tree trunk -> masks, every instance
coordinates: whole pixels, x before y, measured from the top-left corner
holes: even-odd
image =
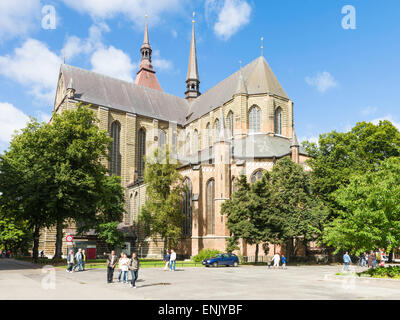
[[[258,261],[258,255],[259,249],[259,245],[257,242],[256,246],[255,255],[255,263],[259,262]]]
[[[393,262],[393,259],[394,249],[391,249],[390,253],[389,251],[388,261],[389,263]]]
[[[53,259],[55,260],[63,258],[62,257],[62,251],[63,233],[63,222],[62,220],[58,220],[57,222],[56,229],[56,234],[55,253]]]
[[[34,228],[33,241],[33,246],[32,250],[33,262],[36,263],[38,262],[39,251],[38,253],[39,245],[40,231],[39,227],[35,226]]]

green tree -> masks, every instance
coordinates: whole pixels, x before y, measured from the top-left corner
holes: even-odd
[[[351,175],[355,173],[363,173],[374,169],[377,163],[390,157],[400,155],[400,133],[394,125],[388,121],[381,121],[376,125],[371,123],[363,122],[358,123],[352,130],[343,133],[334,131],[319,136],[318,144],[305,141],[304,145],[311,157],[308,163],[312,169],[312,181],[314,192],[320,196],[324,201],[325,205],[329,207],[330,211],[330,220],[334,219],[343,208],[339,205],[333,193],[341,187],[349,184]]]
[[[146,158],[144,181],[146,185],[146,201],[142,209],[139,217],[139,221],[145,228],[146,234],[155,238],[160,236],[164,243],[164,249],[174,247],[182,235],[182,227],[185,217],[182,208],[182,197],[184,189],[183,182],[183,178],[178,171],[179,165],[171,161],[168,146],[165,151],[157,149],[154,153],[154,156]]]
[[[351,251],[355,254],[380,248],[389,250],[400,246],[400,159],[393,157],[375,165],[375,170],[367,172],[363,174],[359,173],[352,176],[348,185],[340,188],[336,191],[334,195],[339,204],[345,209],[340,212],[338,217],[331,222],[325,229],[324,234],[324,241],[335,248],[335,252],[342,250],[347,250]]]

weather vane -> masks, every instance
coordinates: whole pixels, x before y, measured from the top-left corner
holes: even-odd
[[[195,20],[195,12],[193,12],[193,19],[192,21],[194,24]]]
[[[264,38],[262,36],[261,39],[261,56],[263,56],[263,50],[264,46],[263,48],[263,42]]]

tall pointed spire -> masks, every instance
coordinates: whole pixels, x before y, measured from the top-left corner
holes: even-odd
[[[187,99],[191,100],[198,97],[200,95],[199,86],[200,82],[198,73],[197,56],[196,48],[195,31],[195,22],[194,18],[195,14],[193,11],[192,30],[192,34],[190,51],[188,69],[186,83],[187,85],[185,95]]]
[[[162,91],[161,87],[156,77],[155,72],[151,63],[152,59],[152,49],[149,40],[148,24],[147,19],[147,14],[145,17],[145,23],[144,40],[140,50],[141,56],[141,60],[139,70],[136,77],[135,84],[152,88],[158,90]]]

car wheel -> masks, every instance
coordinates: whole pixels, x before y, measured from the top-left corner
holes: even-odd
[[[238,266],[238,263],[236,262],[234,262],[233,266],[236,267]]]
[[[216,262],[215,262],[211,265],[214,267],[218,267],[218,263]]]

